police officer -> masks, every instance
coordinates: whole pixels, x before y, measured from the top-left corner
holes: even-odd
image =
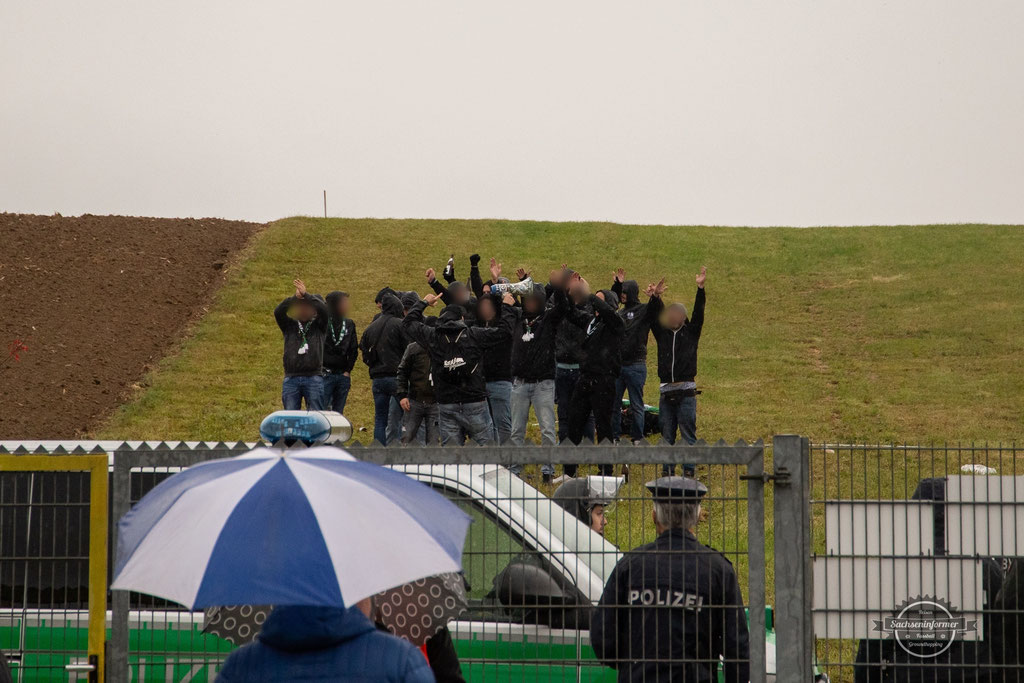
[[[552,501],[572,514],[598,534],[603,536],[607,523],[607,515],[616,500],[618,491],[624,481],[623,477],[594,476],[572,478],[561,484],[552,495]]]
[[[619,682],[716,681],[720,658],[724,659],[724,681],[732,683],[749,680],[748,635],[744,606],[735,571],[722,554],[698,542],[694,534],[702,500],[708,489],[696,480],[670,475],[647,483],[654,501],[653,518],[658,534],[657,540],[626,553],[612,572],[591,621],[590,640],[600,662],[617,669]]]

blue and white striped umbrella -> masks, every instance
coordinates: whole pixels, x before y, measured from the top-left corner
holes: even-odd
[[[263,447],[240,457],[197,464],[167,479],[145,496],[119,523],[114,589],[131,590],[158,596],[194,608],[227,605],[295,605],[346,606],[384,590],[427,576],[461,570],[461,557],[470,517],[428,486],[400,472],[355,459],[337,448],[320,447],[285,453]]]

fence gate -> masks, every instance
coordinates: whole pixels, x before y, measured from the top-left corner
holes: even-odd
[[[834,443],[813,445],[808,454],[813,480],[810,517],[814,544],[804,556],[812,563],[813,589],[807,592],[817,660],[833,681],[1024,681],[1024,452],[1014,446],[963,446],[863,445]]]
[[[467,448],[412,447],[396,448],[346,446],[354,457],[399,469],[436,488],[472,517],[463,558],[470,611],[449,626],[467,680],[601,683],[615,681],[615,672],[599,664],[591,647],[586,619],[620,553],[655,538],[651,501],[643,483],[659,476],[664,468],[694,463],[709,489],[705,518],[699,526],[698,538],[722,552],[736,566],[749,615],[751,680],[764,682],[769,641],[765,589],[765,484],[774,478],[764,471],[765,445],[740,443],[734,445],[652,446],[509,447]],[[112,631],[108,654],[108,681],[210,681],[233,646],[225,640],[204,633],[205,616],[147,596],[112,591]],[[219,448],[115,448],[111,508],[118,517],[169,473],[204,460],[244,453],[249,446],[221,444]],[[610,471],[621,477],[623,463],[630,463],[629,481],[623,484],[603,540],[549,499],[559,482],[545,481],[542,472],[548,466],[579,466],[579,475]],[[536,595],[506,596],[501,577],[540,576],[557,595],[549,602],[532,602]],[[522,467],[522,478],[509,472]]]
[[[348,451],[358,459],[419,472],[429,464],[436,479],[451,479],[462,465],[500,465],[509,469],[523,468],[522,476],[528,484],[542,488],[546,499],[551,493],[541,481],[543,468],[580,466],[576,476],[599,474],[623,475],[622,464],[629,463],[629,483],[619,490],[614,517],[616,521],[632,520],[629,525],[616,524],[604,534],[612,549],[626,550],[654,539],[650,496],[642,484],[682,465],[694,465],[709,490],[704,508],[707,517],[698,524],[697,539],[721,552],[736,568],[748,612],[750,681],[766,681],[767,626],[765,555],[765,484],[775,479],[764,470],[765,447],[761,442],[749,444],[741,440],[735,444],[699,442],[689,446],[660,444],[639,447],[611,445],[496,447],[455,449],[432,447],[396,448],[349,446]],[[488,624],[474,637],[482,645],[479,659],[465,658],[463,668],[475,680],[615,681],[615,672],[595,663],[587,626],[537,634],[536,641],[525,635],[526,644],[539,651],[565,636],[576,652],[563,651],[555,665],[531,670],[531,659],[543,661],[526,648],[504,659],[492,645],[488,631],[509,630],[509,637],[520,615],[514,612],[511,621],[497,628]],[[490,564],[495,571],[482,572],[487,578],[480,588],[490,589],[490,574],[525,555],[528,562],[537,554],[518,547],[511,549],[496,542],[482,523],[471,526],[463,562],[468,574]],[[509,503],[529,506],[533,494],[519,491],[514,476]],[[548,528],[560,536],[560,522]],[[591,606],[588,601],[580,610],[589,614]],[[612,567],[618,554],[607,554]],[[605,574],[595,587],[599,596]],[[461,621],[456,623],[460,631],[466,628]]]
[[[15,682],[44,681],[103,681],[108,543],[108,456],[103,455],[0,455],[0,594],[0,648],[7,657]]]

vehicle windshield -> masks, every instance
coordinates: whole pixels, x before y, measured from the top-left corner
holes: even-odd
[[[533,517],[565,546],[567,550],[576,554],[580,561],[584,562],[603,584],[613,570],[621,555],[615,546],[541,492],[505,468],[497,467],[483,474],[482,478],[511,499],[520,504],[525,512]]]

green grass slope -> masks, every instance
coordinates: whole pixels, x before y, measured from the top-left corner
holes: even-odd
[[[1007,441],[1020,437],[1024,405],[1024,231],[1020,226],[953,226],[762,229],[618,225],[602,223],[551,223],[486,220],[382,220],[290,218],[273,223],[257,240],[248,259],[218,294],[214,306],[176,355],[166,358],[146,381],[142,392],[113,416],[97,435],[112,438],[254,439],[261,417],[280,405],[280,334],[271,316],[274,305],[292,292],[291,279],[301,276],[316,293],[341,288],[353,294],[354,316],[361,331],[374,315],[373,294],[383,285],[426,292],[424,268],[442,268],[450,252],[457,254],[457,276],[467,277],[469,253],[497,256],[510,276],[521,265],[542,278],[563,260],[582,272],[595,286],[607,287],[616,265],[644,284],[664,275],[671,286],[665,298],[692,305],[695,273],[702,264],[708,266],[708,304],[700,357],[699,435],[708,440],[768,438],[775,433],[796,432],[818,440],[915,441]],[[357,365],[347,412],[360,440],[368,441],[373,428],[369,378],[362,362]],[[656,398],[656,376],[651,370],[646,395]]]

